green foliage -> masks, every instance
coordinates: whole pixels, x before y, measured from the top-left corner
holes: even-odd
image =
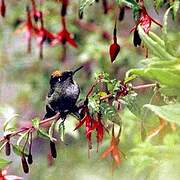
[[[162,118],[167,121],[175,123],[178,125],[180,125],[180,113],[179,108],[180,110],[180,104],[172,104],[161,106],[157,106],[149,104],[145,104],[147,105],[144,105],[144,107],[149,109],[153,112],[158,116]]]
[[[39,129],[40,118],[39,120],[39,118],[36,118],[32,119],[32,124],[35,129]]]
[[[95,2],[95,0],[80,0],[79,5],[79,14],[80,16],[83,15],[83,12],[86,6],[88,6]]]
[[[0,169],[3,169],[11,163],[13,162],[11,161],[0,158]]]
[[[22,156],[24,154],[26,156],[28,156],[28,152],[27,151],[24,147],[25,146],[19,145],[12,145],[13,149],[12,147],[14,153],[19,156]]]

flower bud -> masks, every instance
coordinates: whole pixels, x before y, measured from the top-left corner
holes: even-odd
[[[141,44],[141,39],[139,35],[138,30],[135,30],[134,33],[133,42],[135,47],[142,45]]]
[[[9,156],[11,152],[11,148],[10,143],[8,140],[5,146],[5,151],[7,156]]]
[[[50,148],[52,157],[55,158],[57,157],[56,147],[54,142],[52,141],[50,141]]]
[[[2,17],[5,17],[6,12],[6,8],[5,1],[3,0],[1,0],[0,8],[0,12]]]
[[[122,21],[124,19],[125,11],[125,7],[120,7],[119,10],[119,18],[118,16],[119,21]]]
[[[26,160],[24,153],[21,158],[22,165],[24,173],[29,173],[29,167]]]
[[[27,161],[28,159],[28,164],[32,164],[33,162],[32,154],[29,154],[28,157]]]
[[[120,46],[116,43],[115,43],[111,44],[111,45],[109,49],[109,52],[111,60],[112,63],[116,58],[120,50]]]

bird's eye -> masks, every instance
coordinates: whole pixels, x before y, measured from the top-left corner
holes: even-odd
[[[59,83],[61,79],[59,77],[58,79]]]

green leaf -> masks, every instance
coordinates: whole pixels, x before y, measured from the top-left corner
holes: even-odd
[[[163,32],[162,30],[163,34],[163,38],[165,43],[165,47],[167,51],[168,50],[171,54],[177,55],[176,54],[174,47],[174,43],[173,43],[171,39],[170,41],[169,34],[167,33],[168,23],[168,15],[171,9],[172,9],[172,5],[166,12],[163,19]]]
[[[35,129],[39,129],[40,119],[38,118],[34,118],[33,120],[32,118],[32,123]]]
[[[59,120],[56,124],[56,131],[59,133],[61,141],[64,142],[65,128],[64,122],[60,121]]]
[[[119,4],[120,3],[124,2],[127,6],[134,7],[139,7],[138,3],[134,0],[119,0]]]
[[[163,6],[164,2],[164,0],[155,0],[154,3],[155,8],[158,9]]]
[[[13,151],[16,155],[21,156],[23,155],[21,154],[26,154],[24,155],[28,156],[28,152],[27,154],[26,149],[24,149],[24,153],[23,150],[24,147],[22,145],[12,145],[13,149]]]
[[[147,78],[152,80],[156,80],[156,81],[160,82],[160,84],[168,86],[174,88],[180,88],[180,71],[178,70],[167,68],[148,68],[144,69],[133,69],[129,71],[128,72],[129,75],[134,74]]]
[[[56,122],[56,120],[54,120],[51,125],[49,129],[49,136],[51,140],[52,142],[53,140],[53,134]]]
[[[11,163],[13,162],[11,161],[0,158],[0,169],[4,169],[5,167]]]
[[[178,0],[176,0],[170,3],[172,6],[172,13],[173,19],[175,19],[180,5],[180,1]]]
[[[39,134],[37,135],[46,139],[51,139],[48,133],[43,129],[39,128],[37,132]],[[53,137],[53,141],[56,141],[55,137],[54,139]]]
[[[155,38],[153,39],[148,35],[146,34],[140,25],[138,27],[138,31],[141,38],[147,47],[148,48],[150,49],[153,54],[163,60],[175,60],[176,58],[169,53],[168,52],[162,45],[162,40],[161,43],[159,38],[155,40]],[[152,33],[151,34],[152,36]]]
[[[17,114],[13,114],[11,117],[6,120],[3,126],[3,130],[6,131],[13,127],[14,127],[15,122],[14,124],[14,122],[19,115]],[[11,123],[11,124],[10,125],[10,123]]]
[[[80,3],[79,8],[79,14],[83,14],[83,12],[86,6],[88,6],[95,2],[95,0],[80,0],[80,1],[79,5]]]
[[[19,146],[22,140],[27,138],[27,136],[29,132],[30,131],[26,131],[26,132],[20,135],[19,139],[18,139],[16,144],[18,145],[16,146]]]
[[[167,121],[174,123],[177,123],[175,124],[180,125],[180,103],[176,103],[178,104],[172,104],[161,106],[157,106],[149,104],[144,105],[144,107],[149,109],[153,112],[158,116],[162,118]]]
[[[48,133],[43,129],[39,128],[37,132],[39,134],[37,135],[45,138],[50,139],[50,137]]]

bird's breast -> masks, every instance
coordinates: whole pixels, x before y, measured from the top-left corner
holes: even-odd
[[[76,84],[72,84],[68,86],[67,86],[65,90],[66,95],[69,96],[75,96],[77,99],[77,97],[79,94],[79,86]]]

